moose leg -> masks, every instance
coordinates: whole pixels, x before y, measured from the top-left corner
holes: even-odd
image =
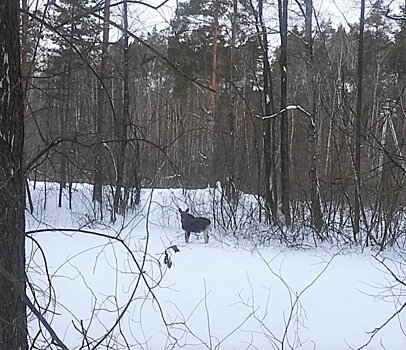
[[[206,229],[206,231],[205,229],[203,233],[204,237],[204,240],[206,244],[209,242],[209,238],[208,229]]]
[[[190,233],[190,231],[185,231],[185,242],[188,243],[189,243]]]

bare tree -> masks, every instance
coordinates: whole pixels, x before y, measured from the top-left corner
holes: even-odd
[[[93,200],[101,203],[102,201],[103,168],[103,161],[102,154],[103,144],[102,146],[103,138],[102,134],[104,126],[105,116],[106,83],[107,65],[107,61],[109,42],[109,29],[110,7],[110,0],[105,1],[103,31],[103,39],[101,56],[100,71],[98,86],[98,112],[96,118],[96,137],[97,141],[96,150],[95,175],[93,193]]]
[[[23,165],[23,144],[24,140],[23,107],[23,94],[21,82],[21,76],[19,30],[19,1],[5,0],[0,5],[0,64],[0,203],[0,226],[2,231],[0,237],[0,349],[27,349],[27,334],[26,311],[24,299],[25,293],[25,214],[25,199]]]
[[[265,182],[265,198],[268,214],[272,214],[273,221],[277,219],[277,207],[278,201],[277,184],[276,161],[276,118],[265,118],[263,121],[264,158]],[[258,10],[255,9],[251,0],[251,7],[254,13],[259,41],[262,52],[263,98],[263,115],[268,116],[275,113],[275,109],[271,68],[268,56],[269,55],[268,40],[268,33],[263,16],[263,10],[264,0],[258,0]]]
[[[361,0],[361,8],[359,28],[358,47],[357,74],[357,94],[356,111],[355,134],[354,171],[355,181],[354,204],[354,221],[353,225],[354,239],[356,242],[360,229],[361,195],[360,191],[361,183],[361,134],[362,106],[363,74],[364,39],[365,9],[365,0]]]
[[[309,110],[310,116],[308,126],[308,137],[309,147],[310,169],[311,195],[311,209],[312,219],[314,227],[317,231],[321,231],[323,224],[323,220],[321,210],[320,195],[318,160],[317,144],[318,140],[317,125],[315,92],[315,72],[313,52],[312,22],[313,12],[313,0],[306,0],[305,9],[305,26],[306,66]]]
[[[122,198],[122,188],[124,184],[125,160],[127,145],[127,129],[129,121],[129,71],[129,50],[128,17],[128,5],[127,0],[123,0],[123,36],[124,34],[123,53],[123,105],[122,116],[119,125],[118,137],[119,141],[119,149],[117,159],[116,189],[114,197],[114,214],[118,212],[120,201]]]
[[[281,169],[281,194],[282,212],[285,217],[285,222],[288,227],[291,223],[290,206],[290,168],[289,145],[289,125],[287,109],[286,110],[287,102],[287,53],[288,23],[288,0],[278,0],[279,19],[280,37],[281,41],[279,62],[281,74],[281,85],[280,108],[281,113],[280,122],[280,147]]]

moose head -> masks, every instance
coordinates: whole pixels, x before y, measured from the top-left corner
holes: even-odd
[[[198,233],[203,232],[204,236],[205,243],[209,242],[208,228],[211,222],[208,218],[202,217],[195,217],[189,213],[189,209],[183,210],[179,208],[179,210],[181,217],[182,228],[185,232],[185,240],[188,244],[191,232]]]

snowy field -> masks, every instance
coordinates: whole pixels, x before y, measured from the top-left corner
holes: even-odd
[[[202,238],[192,234],[191,243],[185,244],[177,207],[190,207],[198,213],[213,219],[209,206],[209,190],[192,191],[172,190],[143,190],[141,208],[125,217],[118,217],[114,225],[107,225],[109,215],[106,210],[105,225],[95,223],[90,186],[78,185],[73,189],[72,210],[68,209],[68,198],[64,196],[64,208],[57,208],[58,188],[38,183],[31,191],[35,212],[26,214],[26,230],[33,239],[27,239],[28,276],[32,286],[30,297],[48,311],[44,315],[59,337],[69,349],[291,349],[380,349],[397,350],[406,349],[406,310],[396,315],[371,339],[372,332],[382,325],[406,303],[406,291],[379,261],[384,257],[370,251],[359,252],[357,248],[338,249],[325,246],[305,249],[289,249],[277,243],[261,247],[220,234],[216,227],[211,228],[209,244],[205,245]],[[406,258],[386,251],[386,264],[403,279],[401,260]],[[32,314],[29,333],[34,337],[40,327],[45,334],[37,338],[43,348],[58,348],[46,344],[44,337],[49,337]],[[172,263],[170,270],[164,262],[166,248],[175,245],[180,249],[176,254],[171,247],[166,251]]]

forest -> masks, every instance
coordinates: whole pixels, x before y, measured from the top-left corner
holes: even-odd
[[[35,3],[23,10],[23,69],[26,77],[25,140],[27,174],[30,180],[59,182],[61,190],[60,206],[63,188],[70,188],[73,182],[94,184],[93,196],[103,216],[103,185],[113,187],[106,204],[113,220],[116,214],[138,205],[141,188],[198,188],[222,186],[225,202],[232,212],[242,193],[250,193],[258,198],[257,220],[275,227],[287,238],[286,229],[293,233],[293,240],[301,235],[301,227],[311,227],[315,240],[330,239],[334,232],[343,232],[340,238],[366,245],[373,244],[384,248],[404,241],[405,179],[405,108],[406,48],[404,7],[398,8],[381,0],[353,9],[362,15],[357,23],[334,23],[316,11],[312,1],[194,0],[179,3],[170,22],[147,31],[132,30],[131,8],[148,5],[131,1],[122,2],[65,0],[56,2]],[[154,9],[167,5],[165,0]]]
[[[402,331],[392,325],[384,342],[404,346],[403,318],[406,229],[406,4],[403,0],[349,1],[283,0],[114,0],[1,0],[0,13],[0,349],[6,349],[73,348],[148,348],[148,332],[159,332],[165,349],[195,345],[217,350],[227,342],[248,348],[246,334],[260,348],[269,342],[275,349],[296,348],[303,344],[299,334],[306,320],[302,297],[338,259],[328,287],[333,295],[351,265],[367,276],[366,284],[386,279],[370,294],[393,303],[376,313],[384,322],[374,319],[370,340],[363,338],[359,327],[351,341],[367,345],[395,318]],[[224,254],[230,258],[225,280],[239,290],[238,323],[230,331],[222,320],[211,330],[208,296],[223,282],[224,292],[216,296],[215,309],[231,310],[221,297],[229,293],[220,267]],[[243,258],[259,282],[267,278],[281,284],[278,297],[271,299],[271,288],[257,300],[253,285],[246,286],[252,295],[244,295],[240,276],[234,269]],[[199,246],[195,235],[184,244],[179,220],[186,207],[211,227],[210,238],[205,231],[205,245]],[[288,297],[279,317],[268,319],[268,306],[285,293]],[[174,295],[171,287],[159,289],[174,261],[178,272],[167,278],[184,291]],[[343,249],[374,253],[373,258],[346,258]],[[316,325],[309,332],[310,345],[323,342],[323,334]],[[337,335],[336,344],[347,345],[348,329],[338,327],[343,335]],[[205,308],[193,330],[190,319],[202,304]],[[358,299],[367,309],[370,305],[350,288],[354,307]],[[344,322],[356,308],[342,303]],[[295,264],[296,254],[308,265],[302,273]],[[317,298],[310,298],[312,310],[323,311]],[[290,258],[289,273],[283,276],[284,255]],[[266,307],[262,317],[254,299]],[[191,283],[179,277],[183,267]],[[153,328],[158,308],[160,328]],[[323,262],[317,271],[312,270],[317,259]],[[182,307],[195,307],[189,317]],[[89,238],[104,242],[92,247]],[[310,260],[306,249],[314,249],[315,255]],[[359,281],[355,268],[349,276]],[[198,289],[203,275],[204,291]],[[208,259],[213,268],[204,269]],[[229,250],[241,248],[240,255]],[[102,265],[104,274],[95,274]],[[91,260],[93,272],[86,270]],[[204,317],[208,330],[201,326]],[[77,316],[86,309],[90,314]]]

